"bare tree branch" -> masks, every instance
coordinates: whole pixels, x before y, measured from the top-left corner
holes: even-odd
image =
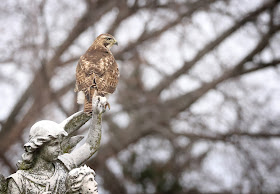
[[[269,1],[265,3],[267,4],[262,5],[261,7],[250,13],[239,21],[235,23],[232,27],[227,30],[220,35],[214,40],[210,42],[201,49],[191,61],[189,61],[185,62],[181,68],[171,75],[165,78],[159,85],[155,87],[152,91],[154,95],[158,95],[181,75],[186,73],[202,58],[208,53],[210,52],[231,35],[238,30],[247,23],[256,20],[257,18],[260,14],[274,6],[276,1]]]
[[[187,108],[197,100],[203,95],[211,89],[214,89],[216,86],[224,81],[237,76],[240,76],[244,68],[244,64],[252,60],[254,56],[263,50],[267,45],[270,39],[274,34],[280,30],[280,26],[275,26],[277,27],[274,27],[266,33],[258,43],[256,47],[245,57],[233,68],[227,71],[220,77],[216,79],[209,83],[203,85],[202,87],[191,92],[180,96],[174,99],[169,100],[163,103],[165,104],[172,105],[171,107],[175,107],[173,111],[168,111],[170,112],[170,116],[169,118],[174,116],[176,115]]]

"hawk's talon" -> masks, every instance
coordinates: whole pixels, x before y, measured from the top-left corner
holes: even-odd
[[[108,106],[108,110],[110,110],[110,105],[107,101],[105,105],[105,110],[106,110]]]
[[[94,98],[93,96],[92,102],[92,106],[94,114],[98,114],[103,113],[106,111],[106,107],[107,101],[106,97],[96,96]]]
[[[86,115],[91,117],[93,114],[92,110],[91,112],[84,112]]]

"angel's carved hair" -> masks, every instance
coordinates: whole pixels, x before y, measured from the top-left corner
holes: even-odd
[[[30,169],[33,165],[36,159],[35,160],[36,152],[37,154],[39,148],[40,148],[47,143],[53,140],[58,138],[58,135],[54,136],[53,135],[49,135],[46,137],[39,137],[31,139],[29,142],[24,145],[24,149],[25,151],[22,155],[22,160],[20,160],[17,164],[18,169],[22,170],[26,170]]]
[[[73,193],[78,192],[81,188],[83,180],[87,175],[93,174],[95,177],[95,171],[85,165],[79,168],[76,168],[70,171],[66,179],[67,193]]]
[[[39,148],[40,148],[47,143],[51,141],[60,137],[67,136],[68,134],[61,126],[54,122],[52,121],[44,120],[36,123],[31,127],[30,132],[30,140],[24,146],[24,151],[25,151],[22,155],[22,160],[18,162],[17,167],[21,170],[27,170],[31,168],[32,168],[36,160],[36,155],[38,152]]]

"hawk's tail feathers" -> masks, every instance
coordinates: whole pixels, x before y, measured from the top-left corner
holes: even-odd
[[[79,91],[77,97],[77,103],[80,104],[84,104],[85,100],[85,93],[83,91]]]

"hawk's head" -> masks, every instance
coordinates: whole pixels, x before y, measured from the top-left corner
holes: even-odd
[[[102,34],[98,36],[95,41],[98,44],[102,44],[100,45],[107,47],[105,48],[112,49],[110,48],[114,45],[118,45],[118,43],[114,37],[112,35],[108,34]]]

